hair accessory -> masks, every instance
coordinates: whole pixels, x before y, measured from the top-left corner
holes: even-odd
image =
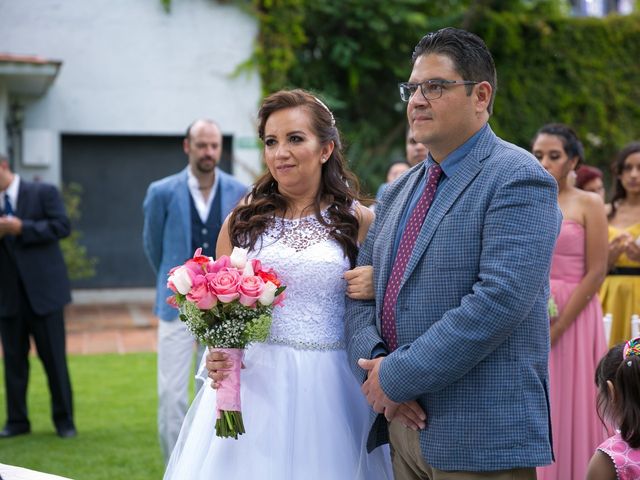
[[[623,351],[623,358],[634,356],[640,356],[640,337],[636,337],[626,342]]]
[[[319,104],[330,114],[331,118],[331,126],[334,127],[335,127],[335,119],[332,112],[330,110],[326,105],[326,104],[321,101],[321,100],[314,96],[315,101]]]
[[[631,361],[627,361],[626,363],[628,367],[631,367],[632,366],[632,362]]]

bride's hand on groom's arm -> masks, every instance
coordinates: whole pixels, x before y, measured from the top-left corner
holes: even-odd
[[[357,267],[344,273],[344,278],[348,281],[346,293],[351,299],[358,300],[370,300],[374,299],[375,295],[373,284],[373,266],[366,265]]]

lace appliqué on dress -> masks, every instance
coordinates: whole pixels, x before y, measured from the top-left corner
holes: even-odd
[[[274,219],[271,224],[266,230],[265,235],[282,242],[282,244],[299,252],[313,245],[330,239],[329,228],[321,223],[313,216],[308,216],[300,219],[291,220],[279,218]],[[326,222],[328,219],[324,210],[321,215]]]
[[[283,283],[287,286],[284,306],[274,309],[271,331],[267,342],[305,350],[334,350],[344,348],[344,318],[346,282],[343,278],[344,272],[350,268],[349,261],[339,244],[329,234],[329,228],[321,223],[312,215],[301,219],[291,220],[276,218],[263,234],[261,249],[250,252],[250,256],[259,258],[264,264],[274,268],[281,275]],[[327,220],[325,211],[322,217]]]

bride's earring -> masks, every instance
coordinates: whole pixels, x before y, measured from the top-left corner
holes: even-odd
[[[321,156],[321,162],[322,164],[326,163],[327,159],[327,158],[323,156],[322,158]]]

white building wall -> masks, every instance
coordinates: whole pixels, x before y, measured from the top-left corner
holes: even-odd
[[[49,130],[57,146],[47,166],[15,166],[18,171],[28,177],[36,176],[56,183],[60,182],[60,164],[59,137],[61,133],[167,135],[181,135],[192,120],[199,117],[208,117],[218,121],[224,133],[234,136],[234,166],[236,177],[249,184],[261,169],[259,152],[256,147],[255,118],[260,98],[260,82],[257,73],[234,75],[237,67],[251,57],[258,27],[256,20],[233,5],[223,5],[214,0],[173,0],[171,13],[166,14],[158,0],[0,0],[0,51],[17,55],[36,55],[63,62],[57,78],[47,92],[38,99],[26,99],[24,129],[38,132],[43,140]],[[6,108],[7,99],[0,84],[0,120]],[[0,149],[6,150],[6,136],[0,134]]]

